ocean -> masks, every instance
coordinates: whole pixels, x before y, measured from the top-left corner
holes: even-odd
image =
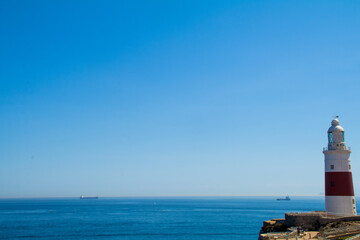
[[[147,197],[145,198],[110,198],[88,199],[71,198],[37,199],[0,199],[0,239],[74,239],[89,240],[95,239],[152,240],[156,239],[163,240],[232,240],[236,239],[247,240],[256,240],[263,221],[273,218],[283,218],[285,212],[299,212],[315,210],[324,210],[324,197],[294,197],[289,201],[276,201],[276,197],[165,197],[157,198]]]

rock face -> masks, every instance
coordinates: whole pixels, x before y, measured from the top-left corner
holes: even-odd
[[[289,226],[288,227],[285,223],[285,219],[271,219],[273,220],[265,221],[264,220],[263,225],[260,231],[260,234],[272,232],[285,232]]]
[[[284,219],[273,219],[268,221],[264,221],[261,229],[259,235],[259,239],[265,240],[266,239],[274,239],[276,234],[275,235],[270,233],[275,233],[285,235],[294,234],[294,229],[298,228],[298,227],[307,232],[314,231],[324,236],[337,235],[356,234],[356,232],[360,232],[360,216],[342,217],[337,216],[329,215],[324,212],[311,212],[309,213],[286,213]]]
[[[360,233],[360,221],[349,221],[345,222],[343,221],[339,221],[341,222],[336,222],[327,224],[326,226],[321,228],[320,231],[322,235],[329,239],[333,238],[337,238],[341,236],[346,236],[358,234]]]

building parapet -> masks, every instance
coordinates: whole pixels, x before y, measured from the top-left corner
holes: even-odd
[[[351,147],[344,147],[343,149],[339,148],[334,148],[324,147],[323,150],[323,152],[335,150],[337,150],[341,151],[342,150],[347,151],[351,151]]]

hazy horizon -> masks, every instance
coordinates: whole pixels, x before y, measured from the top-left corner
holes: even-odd
[[[143,195],[145,196],[137,195],[130,196],[125,195],[113,196],[84,195],[86,197],[110,198],[267,198],[284,197],[288,195],[158,195],[160,196],[152,195]],[[74,198],[78,199],[81,195],[77,196],[36,196],[32,197],[28,196],[29,197],[0,197],[0,199],[59,199]],[[292,195],[288,197],[294,198],[292,197],[299,198],[308,198],[317,197],[321,198],[321,197],[325,198],[325,195],[319,195]],[[356,198],[360,197],[360,195],[356,195],[355,198]]]

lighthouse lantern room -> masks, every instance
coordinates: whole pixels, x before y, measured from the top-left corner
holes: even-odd
[[[337,117],[331,122],[331,126],[328,130],[328,147],[323,150],[325,158],[325,207],[328,214],[343,216],[352,216],[357,215],[354,195],[350,157],[351,149],[346,147],[344,134],[344,130],[340,125],[338,118]]]

